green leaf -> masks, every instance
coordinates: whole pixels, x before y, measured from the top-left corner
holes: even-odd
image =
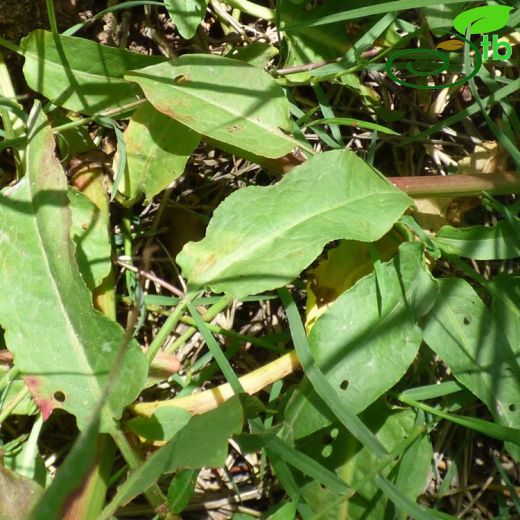
[[[431,6],[439,6],[438,0],[395,0],[388,2],[377,2],[373,5],[351,9],[345,9],[337,13],[313,18],[300,23],[290,25],[287,29],[293,29],[303,27],[313,27],[330,24],[342,21],[346,21],[390,12],[420,8]],[[466,3],[467,0],[445,0],[442,4],[459,4]]]
[[[288,154],[299,143],[286,134],[290,133],[289,105],[282,88],[265,72],[253,66],[234,59],[204,54],[190,54],[170,61],[127,73],[126,78],[139,84],[144,91],[147,98],[156,109],[201,134],[262,157],[275,158]]]
[[[426,7],[423,11],[429,28],[436,38],[446,35],[451,30],[455,16],[459,13],[464,6],[462,5],[456,5],[438,4],[438,5]]]
[[[388,452],[396,454],[384,468],[377,472],[377,466],[380,461],[376,455],[366,448],[362,447],[349,433],[338,424],[334,424],[300,440],[297,444],[297,448],[337,474],[350,486],[356,490],[356,494],[345,500],[329,490],[323,490],[316,481],[305,481],[301,483],[302,496],[312,508],[314,513],[327,518],[337,518],[381,520],[388,518],[396,518],[394,507],[386,497],[381,495],[379,487],[373,480],[378,473],[390,478],[401,495],[413,501],[424,491],[428,481],[433,453],[428,437],[424,435],[417,435],[416,412],[409,410],[392,410],[382,401],[378,401],[360,415],[360,419],[372,430]],[[416,437],[414,441],[406,447],[406,440],[409,436]],[[393,462],[394,457],[399,459],[397,463]],[[395,450],[405,450],[401,451],[398,456]]]
[[[421,247],[416,243],[402,244],[397,257],[382,266],[382,275],[385,287],[385,295],[379,308],[377,296],[377,282],[375,272],[363,278],[339,297],[317,321],[309,335],[309,345],[316,363],[337,393],[349,412],[358,414],[399,381],[415,358],[422,340],[422,333],[416,322],[434,303],[436,296],[436,285],[424,264]],[[306,382],[302,382],[288,402],[285,412],[285,422],[294,439],[301,438],[330,423],[330,414],[323,411],[323,404]]]
[[[418,402],[408,398],[404,394],[400,394],[399,399],[405,403],[425,411],[431,414],[436,415],[454,423],[496,439],[516,444],[515,450],[518,454],[518,446],[520,446],[520,429],[506,426],[493,422],[469,416],[447,413],[438,407],[436,408],[423,403]]]
[[[408,243],[400,246],[399,255],[393,260],[383,265],[382,274],[385,290],[380,309],[376,298],[378,281],[374,273],[367,276],[338,298],[326,312],[318,319],[309,336],[309,345],[316,363],[325,373],[328,381],[336,387],[347,407],[354,413],[359,413],[400,380],[415,358],[422,340],[422,332],[415,322],[434,305],[436,294],[436,285],[424,265],[421,246],[416,243]]]
[[[462,12],[454,19],[453,24],[454,28],[460,33],[466,35],[467,27],[471,24],[470,34],[482,34],[497,31],[507,25],[509,18],[509,13],[514,7],[497,5],[489,5],[475,8]]]
[[[429,347],[440,356],[449,367],[457,380],[485,403],[498,423],[515,429],[520,426],[520,368],[514,351],[503,331],[484,304],[469,284],[461,279],[444,279],[440,282],[440,293],[436,305],[428,316],[424,330],[424,338]]]
[[[286,503],[280,507],[280,506],[269,516],[269,520],[293,520],[298,517],[296,516],[297,510],[297,503],[292,501],[287,503]]]
[[[374,241],[384,235],[412,202],[408,196],[397,190],[375,170],[350,151],[340,150],[326,152],[313,157],[287,174],[278,184],[266,187],[249,187],[233,193],[216,209],[204,239],[197,243],[188,243],[176,259],[192,287],[203,287],[208,285],[216,292],[223,291],[238,298],[279,287],[291,281],[317,257],[326,243],[339,239]]]
[[[234,396],[216,409],[202,415],[193,416],[188,423],[174,438],[148,458],[141,466],[130,474],[127,481],[123,484],[105,512],[106,517],[119,507],[145,491],[164,473],[170,473],[180,468],[189,469],[198,469],[204,467],[218,467],[224,464],[228,452],[227,447],[229,438],[241,432],[243,420],[243,413],[238,396]]]
[[[511,259],[520,256],[520,221],[515,218],[513,227],[507,220],[502,220],[492,227],[488,227],[481,225],[464,228],[456,228],[449,226],[444,226],[437,235],[435,242],[441,249],[447,253],[477,260],[490,260]]]
[[[186,164],[191,154],[199,144],[200,136],[187,127],[155,110],[151,105],[147,104],[135,111],[124,134],[127,158],[127,169],[120,190],[127,198],[134,199],[144,193],[147,201],[165,188],[175,179],[182,175]]]
[[[173,407],[160,407],[150,417],[136,417],[126,422],[125,426],[134,433],[149,440],[155,440],[168,441],[176,435],[189,421],[191,417],[190,413],[181,408]]]
[[[171,482],[168,491],[168,505],[170,512],[177,513],[181,513],[188,505],[194,493],[195,487],[199,473],[199,469],[186,469],[178,472],[174,479]]]
[[[43,488],[33,480],[22,476],[4,467],[0,460],[0,495],[2,499],[0,502],[0,520],[26,520],[29,512],[35,503],[43,493]]]
[[[325,27],[305,27],[298,29],[285,31],[285,37],[288,42],[288,53],[284,66],[289,67],[309,63],[319,62],[334,59],[345,54],[354,41],[354,37],[346,32],[344,23],[339,22]],[[282,26],[303,25],[309,20],[343,11],[345,7],[343,0],[330,0],[326,2],[313,4],[307,2],[307,8],[287,2],[280,2],[279,13]],[[297,79],[305,80],[311,75],[307,72],[297,74]],[[354,0],[353,5],[349,1],[349,9],[362,4],[358,0]]]
[[[0,324],[6,331],[5,337],[7,346],[14,356],[15,362],[44,418],[48,417],[55,408],[63,408],[76,416],[79,428],[83,428],[92,413],[93,407],[102,397],[112,369],[117,365],[107,405],[113,417],[120,417],[123,408],[134,400],[144,385],[147,371],[146,361],[137,344],[132,341],[126,346],[125,333],[119,325],[93,309],[90,294],[78,270],[70,237],[71,217],[68,205],[66,177],[54,153],[55,145],[50,127],[37,105],[32,113],[30,123],[30,140],[26,154],[27,173],[17,184],[2,191],[0,197],[0,294],[10,294],[9,298],[0,299]],[[102,431],[108,425],[102,423]]]
[[[110,107],[120,107],[135,100],[140,91],[135,85],[123,79],[123,75],[127,70],[139,68],[165,60],[161,57],[141,55],[122,49],[101,45],[86,39],[67,36],[54,37],[52,33],[42,30],[35,30],[22,40],[21,47],[25,60],[23,71],[25,79],[30,88],[46,97],[55,104],[70,110],[87,114],[95,114]]]
[[[70,187],[68,192],[71,214],[71,236],[76,248],[76,260],[81,274],[87,286],[91,290],[100,285],[104,278],[108,276],[111,270],[111,243],[108,231],[108,224],[99,208],[84,194]]]
[[[208,0],[164,0],[165,6],[169,14],[176,26],[181,36],[185,39],[190,39],[194,36],[199,25],[203,19],[207,8]]]
[[[328,125],[333,124],[349,126],[352,126],[356,128],[366,128],[372,130],[376,130],[384,134],[395,135],[399,135],[399,133],[392,130],[386,127],[374,123],[356,119],[352,118],[334,117],[329,118],[314,120],[306,126],[311,127],[318,125],[326,124]]]
[[[514,354],[520,359],[520,277],[504,273],[491,280],[487,286],[493,297],[492,307],[492,311],[499,328],[503,331],[505,335],[508,339]]]

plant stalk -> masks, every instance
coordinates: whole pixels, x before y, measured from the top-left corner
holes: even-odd
[[[137,403],[128,407],[132,412],[138,415],[150,416],[159,408],[166,406],[180,407],[194,414],[202,414],[215,408],[234,395],[231,385],[227,383],[214,388],[194,394],[163,401]],[[252,395],[301,368],[300,363],[294,350],[271,362],[239,378],[240,384],[248,394]]]

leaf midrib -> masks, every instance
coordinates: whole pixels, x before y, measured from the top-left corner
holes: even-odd
[[[62,311],[62,313],[65,318],[64,322],[69,334],[70,342],[77,354],[77,359],[81,359],[87,373],[92,373],[92,367],[79,339],[80,335],[76,333],[76,329],[70,316],[59,286],[58,282],[55,277],[51,259],[45,246],[45,242],[41,233],[41,226],[46,226],[42,221],[34,204],[34,199],[30,181],[27,187],[29,193],[31,206],[34,216],[34,221],[37,233],[37,242],[40,248],[41,254],[44,260],[44,266],[48,273],[48,280],[50,280],[50,284],[54,290],[58,304]],[[92,388],[94,399],[99,400],[101,396],[99,385],[92,384],[95,378],[87,377],[87,384]],[[29,164],[29,182],[31,179],[31,164]],[[30,158],[30,150],[28,150],[28,155]],[[38,191],[38,185],[36,182],[36,188]],[[69,259],[63,259],[64,262]]]
[[[254,246],[249,248],[243,247],[234,250],[236,254],[233,254],[233,251],[219,260],[220,263],[227,259],[226,266],[231,262],[236,263],[247,259],[251,254],[263,249],[267,245],[271,242],[282,237],[296,228],[303,225],[314,218],[327,215],[327,213],[334,212],[347,205],[364,201],[376,196],[396,195],[402,198],[402,194],[388,186],[389,189],[386,191],[371,193],[358,198],[348,200],[334,206],[324,211],[320,211],[312,213],[304,218],[294,222],[290,226],[286,227],[281,231],[276,230],[276,233],[272,233],[258,240],[254,240]],[[225,273],[228,268],[225,266],[215,273],[217,264],[205,273],[209,274],[218,275]],[[323,243],[326,243],[333,239],[328,239]],[[207,281],[201,283],[212,283]]]

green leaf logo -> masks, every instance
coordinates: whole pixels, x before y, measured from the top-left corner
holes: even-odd
[[[514,7],[497,5],[487,6],[479,7],[463,12],[456,17],[453,24],[455,29],[465,36],[467,27],[471,25],[470,34],[480,34],[497,31],[507,25],[509,18],[509,13]]]

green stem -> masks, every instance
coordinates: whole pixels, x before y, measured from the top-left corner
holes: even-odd
[[[197,292],[188,292],[181,300],[161,328],[150,345],[146,353],[149,364],[152,361],[166,341],[171,332],[175,328],[188,304],[197,296]]]
[[[202,317],[204,321],[208,322],[215,318],[218,314],[228,307],[232,300],[232,297],[224,296],[223,298],[213,305],[206,311]],[[171,353],[175,351],[187,342],[193,335],[197,331],[196,327],[192,326],[185,331],[173,344],[166,349],[166,353]],[[194,321],[190,322],[194,324]]]
[[[506,172],[498,174],[481,174],[438,176],[392,177],[388,178],[395,186],[405,192],[412,197],[418,198],[425,197],[454,197],[477,196],[481,195],[484,190],[493,195],[503,195],[516,193],[520,193],[520,175],[516,172]]]
[[[117,423],[112,419],[110,429],[110,434],[126,462],[128,466],[131,470],[136,470],[143,464],[143,460],[139,457],[130,445],[127,439]],[[155,484],[144,493],[149,503],[155,508],[159,507],[167,501],[158,485]]]
[[[2,410],[0,413],[0,424],[9,416],[14,409],[29,393],[28,388],[24,385],[21,389],[9,402]]]
[[[0,37],[0,46],[1,46],[9,50],[18,54],[21,54],[20,47],[15,44],[4,38]]]
[[[0,392],[12,382],[14,381],[14,380],[18,375],[20,371],[19,370],[16,366],[13,366],[0,380]]]
[[[287,350],[273,346],[272,344],[254,336],[246,335],[238,333],[232,330],[226,329],[222,327],[208,323],[207,328],[212,332],[246,343],[250,343],[270,351],[285,354]],[[194,326],[196,321],[190,317],[183,317],[180,321],[191,326],[189,330],[197,330]],[[204,316],[202,320],[207,321]]]
[[[53,130],[54,133],[58,133],[69,129],[78,127],[87,124],[96,120],[99,116],[108,117],[112,117],[126,112],[134,108],[136,108],[146,103],[148,101],[145,99],[139,99],[139,100],[128,103],[120,107],[108,110],[99,114],[87,117],[81,118],[77,120],[54,127]]]
[[[259,18],[266,20],[275,20],[275,15],[274,11],[270,9],[256,4],[248,0],[225,0],[223,1],[232,7],[241,11],[254,17]]]
[[[46,0],[47,13],[51,31],[55,36],[59,36],[58,31],[56,16],[54,7],[53,0]]]

